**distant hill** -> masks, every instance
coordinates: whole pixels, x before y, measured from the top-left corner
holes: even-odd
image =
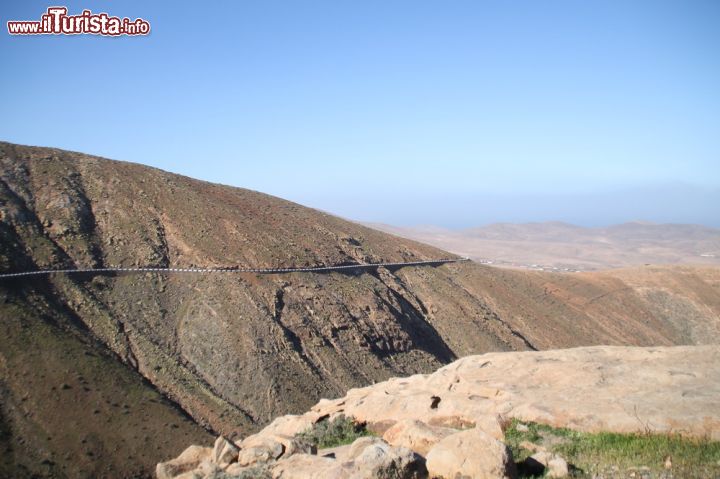
[[[649,264],[663,265],[680,264],[698,264],[720,266],[720,230],[698,225],[672,224],[658,224],[635,222],[600,228],[587,228],[560,222],[517,224],[499,223],[481,227],[459,230],[450,230],[432,226],[400,227],[373,223],[368,226],[400,236],[417,240],[483,262],[490,262],[494,265],[535,269],[584,270],[599,270]]]
[[[556,274],[497,269],[469,262],[442,266],[260,276],[253,274],[157,274],[59,275],[0,281],[0,477],[147,477],[157,462],[176,456],[187,443],[208,443],[210,432],[232,436],[253,432],[278,415],[305,411],[322,397],[339,397],[348,389],[399,376],[431,371],[462,356],[493,351],[544,349],[597,344],[636,345],[697,344],[720,341],[720,268],[649,268],[601,274]],[[434,259],[450,256],[446,251],[384,233],[259,192],[204,182],[131,163],[112,161],[73,152],[0,143],[0,272],[54,268],[122,266],[227,267],[235,266],[272,267]]]

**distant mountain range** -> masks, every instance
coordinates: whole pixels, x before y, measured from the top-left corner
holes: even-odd
[[[481,262],[502,266],[551,270],[598,270],[650,264],[658,265],[689,264],[720,265],[720,230],[700,225],[672,224],[656,224],[644,222],[632,222],[601,228],[587,228],[560,222],[518,224],[498,223],[480,227],[460,230],[451,230],[433,226],[399,227],[375,223],[366,224],[371,227],[403,237],[414,239]]]

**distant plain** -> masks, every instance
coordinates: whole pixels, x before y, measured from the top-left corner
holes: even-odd
[[[559,222],[517,224],[497,223],[481,227],[459,230],[451,230],[433,226],[399,227],[375,223],[366,225],[382,231],[423,242],[472,259],[476,261],[497,266],[556,271],[590,271],[646,265],[671,265],[676,264],[720,266],[720,230],[700,225],[680,224],[658,224],[639,222],[632,222],[600,228],[589,228]]]

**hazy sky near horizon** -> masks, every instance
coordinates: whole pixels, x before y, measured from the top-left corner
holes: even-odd
[[[40,36],[10,37],[4,24],[8,20],[37,20],[53,2],[5,1],[1,6],[3,31],[0,35],[0,139],[17,143],[57,147],[150,165],[198,178],[262,191],[358,220],[406,225],[419,223],[458,227],[501,221],[561,220],[590,226],[633,220],[720,225],[720,2],[712,0],[666,1],[391,1],[371,0],[354,2],[247,1],[194,3],[186,2],[62,2],[73,15],[85,9],[150,21],[153,32],[148,37]]]

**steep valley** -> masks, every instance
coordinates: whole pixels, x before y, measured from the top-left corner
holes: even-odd
[[[461,357],[493,351],[515,351],[604,344],[651,346],[708,344],[720,342],[720,270],[713,267],[650,267],[577,274],[560,274],[499,269],[468,262],[433,267],[419,266],[338,272],[261,275],[245,273],[201,274],[81,274],[0,280],[0,446],[5,452],[0,463],[0,476],[80,477],[109,475],[124,477],[151,475],[157,462],[173,457],[189,443],[207,443],[212,433],[234,437],[255,431],[278,415],[306,411],[322,397],[342,397],[346,390],[400,376],[432,371]],[[284,267],[428,260],[453,256],[437,248],[393,236],[259,192],[204,182],[138,165],[59,150],[0,143],[0,272],[62,268],[123,266],[192,267]]]

